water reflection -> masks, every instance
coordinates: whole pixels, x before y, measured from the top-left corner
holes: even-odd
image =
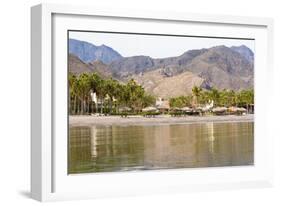
[[[245,122],[241,123],[217,123],[195,124],[162,125],[142,126],[119,126],[115,125],[111,126],[75,127],[70,128],[69,149],[69,173],[104,172],[114,171],[137,170],[172,168],[204,167],[215,166],[223,166],[246,165],[253,164],[253,154],[254,146],[253,129],[254,125],[250,122]]]

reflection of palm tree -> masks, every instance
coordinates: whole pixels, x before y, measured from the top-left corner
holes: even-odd
[[[206,124],[207,129],[208,141],[209,150],[212,154],[214,151],[214,143],[215,139],[214,132],[214,123],[212,122],[210,122]]]
[[[97,157],[98,153],[97,146],[98,142],[97,137],[97,130],[96,126],[92,126],[90,127],[91,141],[91,156],[95,158]]]

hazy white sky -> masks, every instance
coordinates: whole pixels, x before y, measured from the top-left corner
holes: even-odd
[[[149,56],[153,58],[162,58],[167,57],[178,56],[189,50],[194,49],[210,48],[214,46],[223,45],[230,47],[231,46],[237,46],[244,45],[250,48],[254,53],[254,40],[245,40],[229,39],[213,38],[185,37],[163,36],[147,35],[106,33],[86,32],[76,32],[71,31],[69,34],[69,38],[85,41],[93,44],[99,46],[103,44],[112,48],[118,52],[125,57],[141,55]]]

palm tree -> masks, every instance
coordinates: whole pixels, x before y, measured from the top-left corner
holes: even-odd
[[[219,91],[219,103],[217,103],[221,106],[222,106],[226,107],[229,106],[229,94],[227,90],[225,89],[221,90],[223,91]]]
[[[100,111],[102,115],[103,113],[104,100],[105,98],[107,93],[105,85],[105,80],[103,79],[99,79],[97,86],[97,96],[99,97],[101,104],[101,109]]]
[[[142,108],[148,107],[149,106],[153,106],[155,104],[156,98],[153,96],[149,94],[144,94],[142,100]]]
[[[109,107],[110,113],[112,112],[112,108],[114,99],[118,94],[117,90],[117,86],[118,82],[117,81],[112,79],[112,78],[109,79],[105,81],[105,86],[104,84],[106,92],[109,98]]]
[[[80,109],[81,107],[80,113],[83,114],[85,113],[87,108],[86,109],[87,101],[89,101],[90,88],[90,79],[88,74],[86,73],[84,73],[80,75],[78,79],[78,94],[80,101],[81,105]]]
[[[202,92],[201,91],[200,98],[200,102],[201,104],[205,104],[209,103],[209,102],[211,99],[210,95],[210,91],[206,90]]]
[[[101,79],[100,76],[95,73],[92,73],[90,76],[90,88],[91,92],[95,93],[97,95],[97,99],[95,103],[94,101],[95,105],[95,111],[98,112],[98,97],[99,91],[98,93],[99,86],[98,86],[100,82]]]
[[[243,90],[238,93],[238,102],[239,106],[246,107],[248,112],[249,106],[249,105],[254,103],[254,93],[253,89],[249,90]]]
[[[214,103],[216,106],[219,105],[220,101],[220,93],[216,88],[212,88],[210,92],[210,97],[214,102]]]
[[[128,85],[130,93],[130,104],[134,111],[141,111],[143,103],[144,95],[145,97],[145,92],[144,88],[140,85],[138,85],[132,78],[132,80],[128,82]]]
[[[70,72],[68,80],[69,84],[69,111],[72,113],[70,114],[75,114],[76,110],[76,83],[77,79],[75,75],[71,73]]]
[[[202,91],[202,88],[195,86],[192,88],[192,93],[195,98],[196,104],[196,105],[200,102],[198,102],[200,95]]]

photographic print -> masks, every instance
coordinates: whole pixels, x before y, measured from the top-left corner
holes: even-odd
[[[68,30],[68,168],[68,174],[133,171],[168,169],[238,166],[254,165],[254,50],[255,40],[247,38],[234,38],[157,34],[146,34],[94,31],[84,31]]]

